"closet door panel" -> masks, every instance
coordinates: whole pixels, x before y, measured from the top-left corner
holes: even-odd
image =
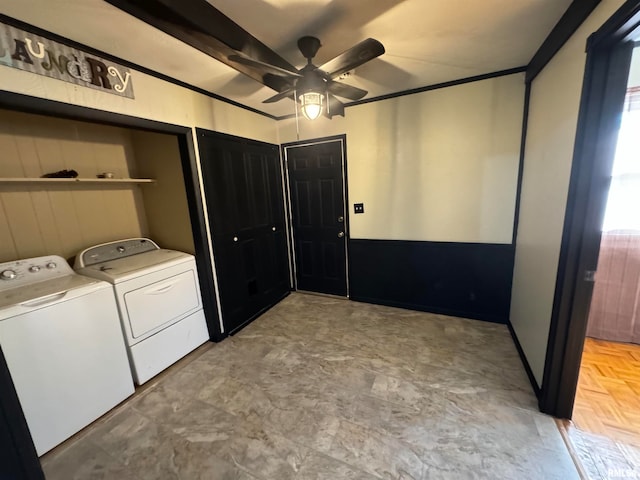
[[[231,203],[227,205],[221,207],[235,212],[235,221],[237,228],[236,233],[247,232],[249,235],[254,225],[254,215],[252,201],[252,189],[249,182],[250,168],[243,152],[234,149],[228,161],[228,170],[230,174],[222,181],[227,181],[231,184],[234,191],[234,196]]]
[[[253,215],[253,228],[270,227],[271,218],[270,211],[271,200],[270,195],[269,180],[267,172],[265,155],[261,155],[256,152],[252,152],[247,155],[245,159],[249,175],[250,197],[250,203]]]
[[[244,276],[244,268],[239,268],[238,262],[239,256],[236,251],[237,245],[225,244],[225,238],[214,238],[214,253],[216,260],[216,267],[219,280],[219,289],[222,302],[221,309],[226,331],[232,329],[234,325],[240,325],[245,315],[247,298],[246,289],[242,287],[245,281]]]
[[[280,160],[277,147],[228,137],[199,130],[199,146],[205,193],[212,232],[225,331],[232,333],[283,297],[289,290],[288,267]]]
[[[285,226],[284,193],[283,195],[283,173],[281,169],[281,164],[279,155],[269,154],[266,158],[267,175],[269,179],[268,184],[270,189],[269,196],[271,200],[270,207],[270,218],[273,226],[277,227],[278,231],[284,230]],[[286,246],[286,238],[285,243]]]
[[[281,298],[289,291],[289,282],[288,259],[286,248],[286,239],[284,231],[279,231],[265,235],[263,248],[267,253],[264,260],[264,283],[265,287],[263,293],[267,300]]]

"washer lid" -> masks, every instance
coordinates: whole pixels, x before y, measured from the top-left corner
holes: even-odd
[[[87,267],[75,269],[78,273],[103,280],[114,284],[150,273],[184,262],[194,260],[193,255],[173,250],[161,249],[151,251],[92,265]]]
[[[0,291],[0,309],[15,306],[21,306],[27,309],[37,307],[87,294],[102,288],[110,288],[109,285],[96,279],[72,273],[67,275],[27,285]]]

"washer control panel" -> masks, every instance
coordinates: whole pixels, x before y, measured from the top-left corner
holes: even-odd
[[[79,253],[74,264],[74,268],[81,268],[130,256],[154,250],[160,250],[159,246],[151,240],[146,238],[135,238],[111,242],[91,247]]]
[[[70,266],[62,257],[56,256],[45,256],[0,263],[0,291],[18,287],[74,273]]]

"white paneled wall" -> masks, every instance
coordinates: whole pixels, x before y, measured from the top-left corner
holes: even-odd
[[[82,248],[117,238],[145,235],[147,230],[140,188],[149,188],[132,185],[105,186],[92,184],[54,185],[5,185],[0,185],[0,261],[51,254],[57,254],[67,258],[74,255]],[[0,110],[0,177],[39,177],[43,174],[64,169],[75,169],[81,177],[95,178],[96,174],[103,172],[113,172],[116,177],[136,177],[135,162],[130,133],[124,129]]]

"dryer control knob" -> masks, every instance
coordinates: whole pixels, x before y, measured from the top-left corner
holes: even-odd
[[[17,277],[17,273],[13,270],[7,269],[9,270],[5,270],[0,273],[0,278],[2,278],[2,280],[11,280],[16,278]]]
[[[55,269],[57,266],[58,265],[54,262],[49,262],[49,264],[48,262],[46,266],[47,268],[48,269]]]
[[[29,267],[29,272],[34,273],[36,273],[40,271],[40,267],[36,265],[32,265],[34,266]]]

